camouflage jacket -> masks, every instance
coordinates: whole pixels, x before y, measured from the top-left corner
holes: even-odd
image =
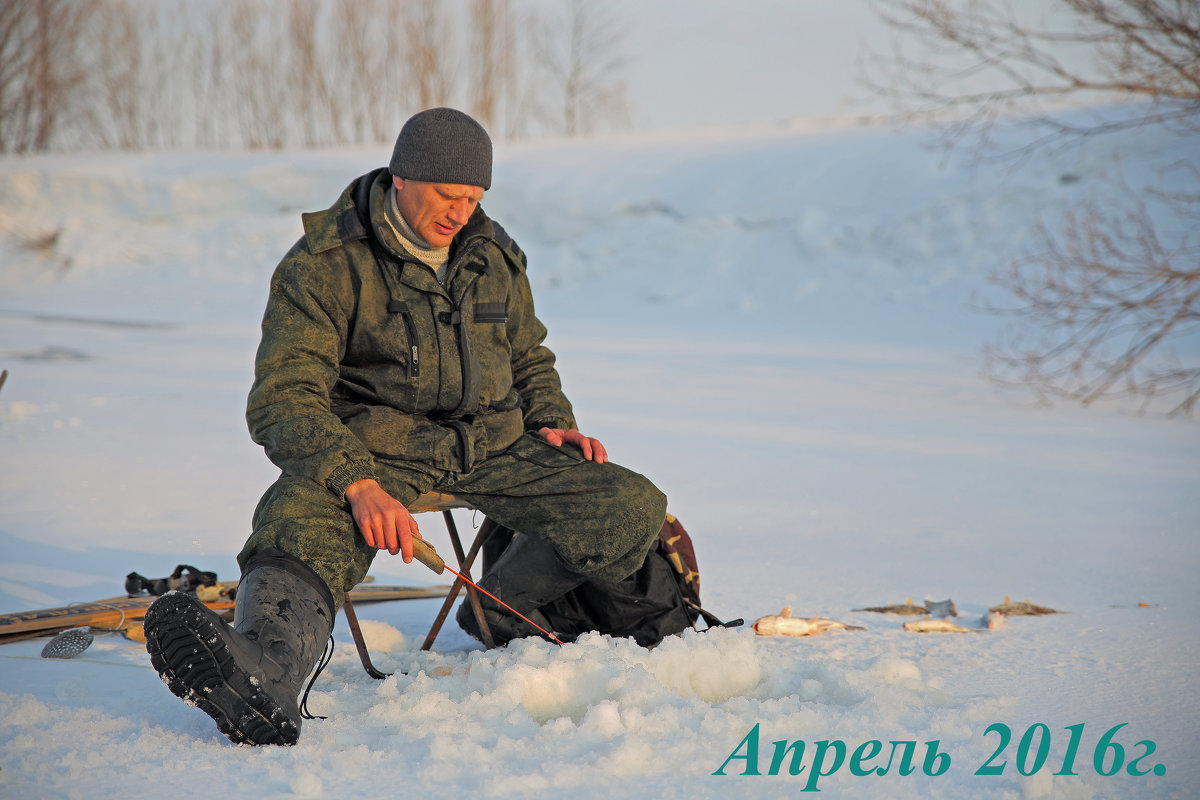
[[[378,459],[466,473],[487,454],[506,450],[526,429],[575,427],[571,406],[563,395],[553,353],[542,344],[547,331],[535,315],[524,253],[479,207],[453,242],[446,285],[439,284],[432,270],[405,254],[383,217],[383,202],[390,177],[385,168],[355,180],[328,210],[303,215],[305,235],[287,253],[273,274],[246,416],[252,437],[287,475],[311,477],[341,497],[352,482],[375,475]]]

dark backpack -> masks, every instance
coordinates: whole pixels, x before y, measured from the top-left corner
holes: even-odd
[[[677,518],[668,513],[659,534],[656,551],[671,567],[693,627],[698,618],[703,618],[708,627],[737,627],[745,623],[741,618],[724,623],[717,617],[701,607],[700,594],[700,577],[693,543],[689,535]]]
[[[633,638],[642,646],[654,646],[668,636],[678,634],[689,627],[694,628],[698,619],[702,617],[708,627],[736,627],[744,623],[740,618],[726,623],[700,606],[699,575],[693,544],[687,532],[674,516],[668,514],[655,545],[648,553],[642,567],[626,579],[616,582],[587,582],[540,609],[557,635],[573,638],[589,631],[602,631],[611,636]],[[506,549],[512,535],[511,530],[498,525],[483,545],[483,571]]]

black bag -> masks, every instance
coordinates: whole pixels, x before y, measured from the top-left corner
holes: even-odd
[[[684,602],[687,607],[693,628],[698,618],[703,618],[708,627],[738,627],[744,623],[742,619],[723,622],[717,617],[701,607],[698,565],[692,541],[689,535],[677,518],[667,513],[665,522],[660,532],[656,550],[670,565],[675,575]]]
[[[708,627],[735,627],[744,623],[741,619],[724,622],[700,606],[699,575],[693,544],[687,532],[674,516],[668,515],[654,547],[649,551],[641,568],[621,582],[589,581],[540,609],[556,634],[562,637],[573,638],[593,630],[612,636],[633,638],[641,646],[652,647],[667,637],[695,627],[698,618],[703,618]],[[497,528],[483,545],[484,569],[503,552],[512,536],[511,529]]]

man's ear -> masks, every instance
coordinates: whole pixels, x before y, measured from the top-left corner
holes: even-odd
[[[397,177],[393,176],[393,184],[397,190],[403,190],[406,182],[404,179]]]

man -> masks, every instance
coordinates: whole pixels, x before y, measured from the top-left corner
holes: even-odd
[[[239,557],[242,570],[232,628],[192,597],[178,593],[160,598],[146,616],[147,645],[154,666],[172,691],[212,716],[223,733],[236,742],[292,744],[302,725],[296,697],[325,645],[345,592],[360,582],[379,549],[411,561],[418,527],[406,506],[429,489],[453,493],[507,528],[519,531],[479,581],[482,586],[543,627],[574,635],[590,630],[633,636],[647,646],[690,625],[678,593],[663,592],[665,561],[647,556],[665,518],[665,498],[645,477],[609,462],[604,445],[578,430],[533,306],[524,253],[478,204],[491,183],[492,147],[485,129],[464,113],[442,107],[418,113],[402,127],[389,165],[355,180],[328,210],[303,215],[304,233],[273,274],[247,414],[251,434],[283,473],[254,511],[253,531]],[[536,633],[536,629],[485,597],[485,616],[498,644]],[[458,623],[478,639],[478,624],[463,604]],[[636,610],[635,618],[611,613],[621,603]]]

